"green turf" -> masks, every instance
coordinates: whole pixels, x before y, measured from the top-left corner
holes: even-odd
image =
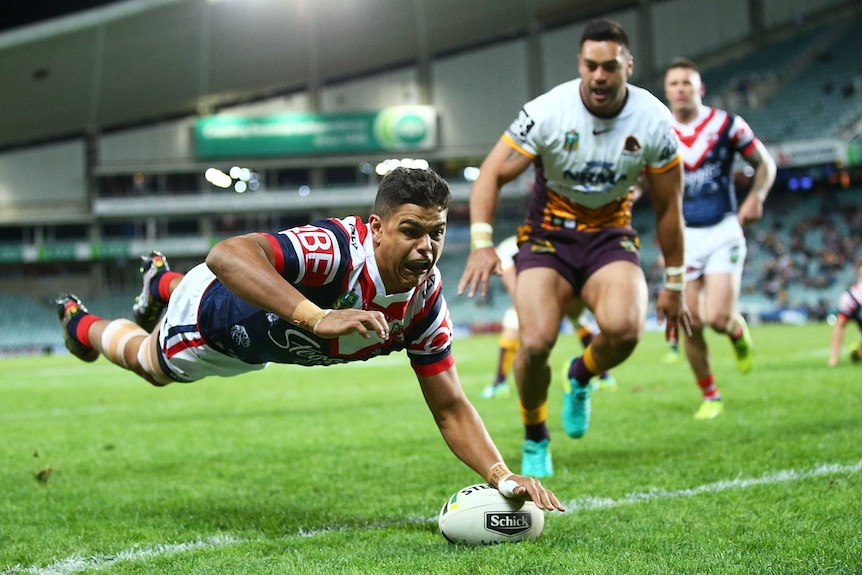
[[[0,573],[181,573],[185,574],[354,573],[360,574],[735,573],[862,573],[862,369],[843,358],[839,367],[827,369],[829,326],[755,326],[756,367],[747,377],[735,373],[729,344],[711,336],[716,377],[726,402],[726,414],[709,422],[691,420],[700,398],[686,363],[660,364],[666,346],[658,334],[647,334],[632,358],[614,371],[620,390],[593,394],[593,425],[583,440],[569,440],[560,429],[560,382],[555,380],[549,408],[556,476],[545,481],[572,510],[547,516],[544,534],[535,541],[477,549],[450,545],[437,533],[436,514],[451,492],[481,480],[450,454],[435,427],[404,355],[348,366],[309,369],[280,366],[242,377],[154,388],[102,360],[90,366],[67,356],[0,360]],[[510,467],[518,468],[522,433],[516,399],[474,400]],[[464,386],[472,398],[491,380],[497,355],[494,335],[455,341],[455,351]],[[581,350],[574,336],[563,336],[553,356],[555,376],[566,356]]]

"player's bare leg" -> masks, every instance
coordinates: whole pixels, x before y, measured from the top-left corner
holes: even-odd
[[[602,267],[588,279],[582,291],[582,300],[592,310],[600,331],[586,347],[582,355],[571,360],[564,369],[563,379],[564,385],[562,419],[564,429],[570,437],[579,438],[585,434],[589,426],[591,414],[590,382],[593,377],[619,364],[631,355],[644,330],[647,295],[647,286],[642,270],[636,264],[626,261],[615,261]]]
[[[702,276],[688,282],[686,289],[686,299],[691,315],[691,335],[685,338],[685,352],[698,386],[702,395],[702,403],[695,415],[694,419],[711,419],[720,415],[723,411],[722,399],[711,368],[711,356],[705,338],[705,319],[709,317],[710,306],[707,300],[710,287],[707,287],[707,280]]]
[[[718,333],[726,334],[732,345],[736,360],[737,369],[744,374],[750,372],[753,366],[753,345],[747,324],[737,308],[741,284],[741,273],[716,273],[706,275],[706,312],[705,321]]]
[[[525,426],[525,441],[523,447],[522,474],[546,478],[554,473],[549,449],[550,435],[547,428],[547,407],[548,389],[551,381],[550,354],[559,336],[559,326],[565,311],[572,298],[572,286],[554,270],[547,268],[530,268],[519,273],[515,298],[519,319],[521,345],[514,362],[514,373],[518,388],[522,420]]]

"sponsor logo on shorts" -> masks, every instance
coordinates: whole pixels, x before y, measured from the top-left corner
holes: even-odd
[[[620,246],[626,251],[632,253],[636,253],[639,249],[639,239],[630,240],[632,239],[625,239],[620,242]]]
[[[538,240],[534,239],[532,244],[530,248],[531,253],[556,253],[556,249],[550,241],[546,240]]]
[[[734,264],[738,263],[740,259],[740,247],[738,246],[734,246],[730,251],[730,262]]]

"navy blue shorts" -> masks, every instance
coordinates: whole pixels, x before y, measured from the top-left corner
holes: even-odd
[[[585,283],[592,274],[603,266],[616,261],[628,261],[640,266],[640,244],[637,232],[631,228],[604,228],[597,231],[580,231],[569,229],[548,230],[541,228],[530,229],[525,226],[519,229],[519,251],[515,259],[517,272],[532,268],[550,268],[555,270],[573,286],[575,294],[579,297]]]

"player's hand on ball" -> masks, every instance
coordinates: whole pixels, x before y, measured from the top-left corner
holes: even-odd
[[[500,482],[498,489],[502,495],[507,497],[525,500],[532,500],[539,509],[566,511],[565,507],[558,499],[554,493],[543,486],[540,480],[535,478],[526,476],[513,474]]]

